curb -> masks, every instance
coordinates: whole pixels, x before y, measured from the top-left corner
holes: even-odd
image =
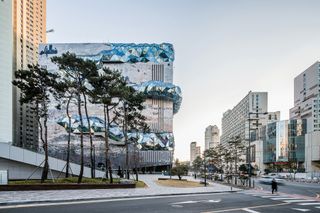
[[[143,195],[127,196],[115,197],[95,198],[72,199],[68,200],[64,199],[65,200],[52,200],[32,201],[24,201],[10,202],[6,202],[0,203],[0,207],[5,207],[16,206],[26,204],[47,204],[56,203],[56,204],[68,202],[73,203],[71,202],[86,201],[90,201],[94,200],[98,201],[109,200],[113,200],[125,198],[134,198],[153,197],[161,197],[170,196],[189,195],[193,195],[210,194],[229,193],[236,193],[243,190],[239,189],[241,190],[227,191],[205,192],[185,193],[176,193],[148,195]]]

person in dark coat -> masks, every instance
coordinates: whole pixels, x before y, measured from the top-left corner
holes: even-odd
[[[277,192],[278,186],[277,182],[276,181],[274,177],[271,184],[272,188],[272,194],[274,194],[274,191]]]

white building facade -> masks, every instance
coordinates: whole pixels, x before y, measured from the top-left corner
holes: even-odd
[[[307,123],[307,132],[305,140],[305,167],[307,172],[316,172],[320,171],[320,156],[319,152],[320,146],[320,86],[320,62],[318,60],[294,79],[294,107],[290,109],[290,119],[306,119]]]
[[[307,131],[308,133],[320,130],[320,95],[319,91],[320,87],[320,62],[318,61],[312,65],[300,74],[294,79],[294,107],[290,109],[290,119],[307,119]]]
[[[13,116],[13,110],[12,112],[13,104],[13,90],[12,83],[13,77],[13,18],[13,0],[5,0],[0,2],[0,77],[0,95],[1,99],[0,104],[0,142],[12,142]]]
[[[268,112],[268,92],[254,92],[250,91],[236,106],[232,109],[227,110],[223,115],[222,122],[222,127],[221,144],[223,145],[227,143],[232,137],[239,136],[244,140],[249,140],[249,128],[251,137],[252,132],[258,132],[254,130],[269,122],[276,121],[280,119],[280,112]]]

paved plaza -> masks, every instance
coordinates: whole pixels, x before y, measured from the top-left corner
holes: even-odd
[[[182,188],[173,187],[169,187],[158,185],[155,181],[160,177],[165,177],[161,175],[140,175],[139,179],[145,182],[149,186],[144,188],[124,189],[104,189],[82,190],[57,190],[35,191],[12,191],[0,192],[0,205],[16,204],[21,203],[43,202],[66,201],[78,200],[95,199],[114,198],[129,197],[142,196],[165,195],[185,194],[194,193],[207,193],[224,192],[232,190],[229,186],[225,186],[220,184],[211,183],[206,187]],[[189,180],[192,180],[192,177],[183,177]],[[239,189],[232,188],[233,192],[234,191]],[[195,181],[200,181],[199,179]]]

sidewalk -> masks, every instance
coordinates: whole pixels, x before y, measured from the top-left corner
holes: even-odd
[[[80,200],[103,199],[112,198],[135,197],[147,196],[164,195],[194,194],[201,193],[210,193],[229,192],[231,187],[210,182],[210,184],[206,187],[182,188],[161,186],[155,183],[158,177],[165,177],[161,175],[139,175],[139,179],[145,182],[149,186],[145,188],[123,189],[108,189],[86,190],[59,190],[37,191],[12,191],[0,192],[0,205],[9,205],[30,203],[47,202],[52,202],[73,201]],[[182,177],[191,180],[195,180],[191,177]],[[233,191],[238,191],[241,189],[233,188]],[[199,179],[195,181],[200,181]]]

